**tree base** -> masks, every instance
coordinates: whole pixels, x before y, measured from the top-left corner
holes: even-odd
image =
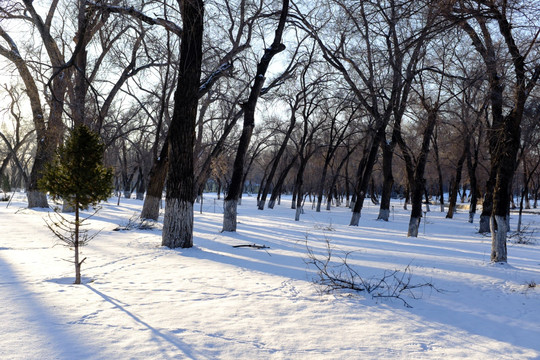
[[[352,215],[351,220],[349,226],[358,226],[361,215],[360,213],[353,212]]]
[[[421,218],[419,217],[413,217],[411,216],[408,229],[408,233],[407,236],[410,237],[418,237],[418,232],[420,224]]]
[[[177,199],[167,199],[166,203],[165,212],[162,235],[162,245],[171,248],[189,248],[193,246],[193,203]]]
[[[49,207],[46,194],[43,193],[37,190],[29,190],[27,192],[28,208],[47,208]]]
[[[479,228],[478,232],[481,233],[485,233],[490,232],[490,216],[485,215],[481,215],[480,218],[479,224]]]
[[[303,212],[303,207],[301,206],[297,206],[295,214],[295,221],[299,221],[300,220],[300,216]]]
[[[380,208],[379,213],[377,220],[389,221],[390,210],[388,209],[381,209]]]
[[[224,200],[224,208],[223,227],[222,232],[235,232],[237,228],[237,204],[238,204],[237,200]]]
[[[491,218],[490,226],[491,228],[492,243],[491,256],[491,261],[495,263],[507,263],[507,249],[506,244],[508,228],[508,223],[506,217],[496,215]]]
[[[160,202],[161,198],[155,196],[149,195],[148,194],[144,200],[143,207],[141,213],[141,218],[143,219],[147,219],[157,221],[159,216]]]

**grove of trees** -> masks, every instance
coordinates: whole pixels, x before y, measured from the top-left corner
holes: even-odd
[[[450,222],[462,203],[467,203],[470,223],[481,205],[478,230],[492,235],[491,261],[506,262],[510,209],[536,207],[540,190],[540,23],[540,1],[503,0],[358,0],[46,0],[0,0],[0,174],[4,188],[25,188],[29,207],[48,207],[47,195],[37,186],[46,168],[71,129],[84,125],[99,135],[104,145],[104,163],[114,168],[113,186],[118,195],[144,200],[141,218],[157,220],[164,208],[162,244],[172,248],[193,246],[193,205],[207,189],[224,196],[223,231],[237,231],[237,213],[244,192],[256,193],[259,210],[270,212],[283,193],[291,194],[297,222],[310,202],[314,211],[331,211],[331,206],[350,206],[352,226],[358,226],[366,200],[379,206],[379,221],[391,221],[391,199],[399,197],[411,209],[408,236],[416,237],[426,206],[438,203]]]

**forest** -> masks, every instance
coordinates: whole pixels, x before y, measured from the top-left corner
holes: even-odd
[[[0,150],[2,190],[25,189],[29,209],[49,207],[50,200],[38,185],[45,168],[73,128],[84,124],[99,136],[104,145],[104,164],[112,168],[115,193],[145,201],[139,218],[157,220],[163,207],[162,245],[172,248],[192,248],[194,205],[207,190],[224,197],[223,232],[235,232],[239,226],[236,215],[244,193],[256,196],[258,210],[270,211],[283,195],[291,196],[297,222],[311,202],[316,213],[338,206],[351,208],[349,226],[357,226],[367,202],[378,207],[378,220],[391,221],[391,200],[400,198],[410,213],[406,235],[417,238],[425,206],[433,205],[451,219],[464,202],[468,207],[470,223],[478,222],[478,232],[491,234],[491,262],[506,262],[510,209],[537,208],[540,189],[540,91],[538,85],[540,74],[540,1],[463,0],[417,1],[403,0],[371,1],[333,0],[178,0],[90,0],[11,1],[0,1],[0,46],[1,106]]]

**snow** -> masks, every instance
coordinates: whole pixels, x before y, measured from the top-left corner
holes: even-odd
[[[82,266],[83,285],[73,285],[74,273],[71,251],[57,243],[43,223],[49,209],[27,210],[23,193],[18,193],[8,208],[0,202],[0,359],[409,359],[540,359],[540,285],[540,281],[539,214],[524,214],[524,222],[536,243],[525,245],[508,242],[509,264],[490,264],[490,238],[476,233],[476,225],[469,224],[467,211],[458,212],[453,219],[444,219],[445,213],[428,211],[426,224],[421,224],[418,238],[406,238],[409,215],[396,201],[389,222],[375,221],[379,209],[371,204],[364,208],[359,227],[349,227],[350,211],[342,207],[316,213],[309,205],[298,223],[287,199],[274,209],[256,210],[255,198],[245,195],[239,208],[238,233],[220,233],[222,221],[222,202],[214,201],[215,194],[206,195],[201,215],[196,203],[194,248],[172,250],[161,246],[160,222],[151,230],[114,231],[140,212],[142,201],[122,199],[118,207],[114,198],[90,221],[92,229],[102,232],[81,251],[86,259]],[[311,280],[316,277],[315,269],[307,265],[306,242],[318,257],[325,255],[327,239],[335,256],[351,251],[349,262],[366,279],[379,277],[387,270],[403,270],[409,265],[412,273],[411,284],[432,283],[438,291],[426,287],[415,290],[416,298],[404,297],[413,308],[406,308],[399,299],[375,299],[365,293],[324,293]],[[266,249],[232,246],[243,244],[267,245]]]

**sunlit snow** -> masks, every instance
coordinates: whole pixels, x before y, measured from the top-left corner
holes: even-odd
[[[468,213],[461,209],[453,219],[447,219],[433,207],[421,224],[418,238],[406,238],[408,214],[396,199],[389,222],[375,221],[379,208],[367,202],[358,227],[349,227],[350,211],[342,206],[316,213],[308,202],[299,222],[295,222],[288,197],[273,209],[257,210],[254,197],[245,195],[239,210],[238,233],[222,233],[222,204],[214,194],[206,195],[201,212],[196,203],[194,248],[172,250],[161,246],[161,219],[154,230],[113,231],[140,213],[142,201],[121,199],[118,207],[114,197],[91,221],[91,228],[102,232],[81,251],[87,258],[82,267],[84,285],[73,285],[72,251],[58,244],[45,226],[46,209],[34,210],[26,209],[24,193],[17,193],[9,207],[0,202],[0,359],[444,359],[540,359],[540,349],[540,215],[527,213],[523,220],[533,244],[524,245],[508,242],[508,265],[490,264],[490,238],[477,233],[477,225],[467,223]],[[351,251],[349,262],[365,279],[380,277],[386,270],[403,270],[409,265],[412,272],[411,284],[430,283],[439,291],[424,287],[404,299],[413,307],[408,309],[400,299],[375,299],[365,293],[324,293],[311,280],[316,277],[315,270],[307,265],[307,244],[319,257],[325,254],[328,240],[336,257]],[[266,245],[266,249],[233,246],[243,244]],[[517,219],[513,214],[512,225],[514,230]]]

